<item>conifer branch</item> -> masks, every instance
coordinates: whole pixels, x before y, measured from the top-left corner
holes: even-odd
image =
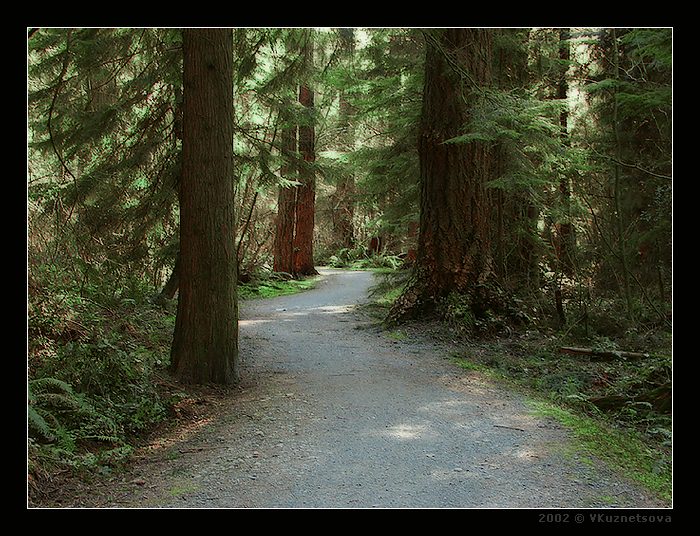
[[[72,178],[76,191],[76,199],[79,190],[76,177],[68,167],[56,145],[53,134],[52,123],[52,119],[57,99],[64,82],[64,78],[67,72],[70,57],[69,53],[70,39],[73,30],[69,30],[66,37],[66,49],[61,72],[59,76],[48,112],[47,123],[47,128],[50,142],[54,153],[58,159],[62,167],[68,175]],[[69,217],[72,215],[73,205]]]

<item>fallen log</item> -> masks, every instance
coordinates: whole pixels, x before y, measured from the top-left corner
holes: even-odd
[[[613,411],[621,409],[632,404],[646,403],[658,413],[666,414],[670,414],[672,410],[672,386],[670,381],[651,388],[638,388],[636,393],[614,393],[602,396],[588,398],[587,400],[603,411]]]
[[[602,360],[611,360],[619,358],[630,359],[647,359],[653,357],[653,354],[613,350],[597,350],[589,348],[567,347],[561,347],[559,350],[560,353],[587,355],[598,358]]]

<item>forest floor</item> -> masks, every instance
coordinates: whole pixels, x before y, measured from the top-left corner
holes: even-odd
[[[177,416],[158,430],[137,451],[132,463],[112,475],[56,483],[62,490],[38,506],[116,508],[525,508],[668,507],[667,503],[604,462],[577,448],[570,430],[559,421],[542,413],[528,396],[497,381],[478,370],[464,370],[453,363],[455,343],[446,338],[434,338],[424,330],[407,328],[399,338],[381,329],[361,307],[375,281],[372,272],[324,270],[316,288],[296,295],[244,302],[241,307],[240,338],[243,383],[229,391],[204,388],[177,408]]]

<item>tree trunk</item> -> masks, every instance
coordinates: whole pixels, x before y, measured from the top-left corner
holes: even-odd
[[[179,251],[176,256],[174,267],[169,278],[156,299],[156,303],[162,304],[169,300],[173,299],[179,288],[180,256]]]
[[[296,210],[297,187],[280,187],[278,194],[278,209],[277,213],[273,268],[275,272],[294,273],[294,251],[293,247]],[[296,126],[286,126],[282,133],[282,150],[287,163],[281,168],[281,173],[284,178],[290,180],[294,180],[297,178],[293,175],[294,167],[291,162],[292,155],[296,152],[297,144]]]
[[[299,179],[300,185],[297,190],[294,241],[294,258],[293,267],[295,276],[302,275],[313,275],[319,273],[315,270],[313,256],[313,240],[315,209],[315,174],[313,167],[315,160],[315,132],[312,115],[314,104],[314,93],[308,85],[301,85],[299,93],[299,103],[307,109],[308,113],[303,124],[299,126],[299,151],[303,159],[299,171]]]
[[[625,226],[623,219],[622,204],[622,182],[621,171],[619,162],[623,161],[619,113],[619,99],[617,87],[613,95],[613,123],[615,146],[614,178],[613,187],[615,217],[617,232],[618,255],[620,260],[623,292],[629,319],[634,320],[634,311],[630,279],[630,273],[628,264],[624,230]],[[620,82],[620,55],[618,45],[618,35],[613,27],[612,31],[614,71],[614,80]]]
[[[355,246],[354,227],[354,208],[355,178],[351,171],[344,171],[335,191],[336,202],[334,209],[334,228],[339,248],[351,248]],[[352,123],[353,108],[349,102],[345,91],[341,90],[339,97],[339,105],[340,151],[346,153],[352,152],[354,148],[354,131]],[[355,50],[355,43],[354,28],[339,29],[339,35],[344,49],[352,63]]]
[[[557,228],[559,244],[558,252],[559,256],[558,261],[564,274],[571,276],[574,272],[573,254],[575,245],[574,236],[574,229],[570,219],[571,195],[570,180],[566,174],[562,173],[559,182],[560,198],[565,216]],[[562,63],[557,88],[557,98],[565,102],[568,97],[568,81],[567,77],[568,67],[571,55],[569,42],[570,36],[570,28],[561,28],[559,32],[559,58]],[[561,142],[564,147],[569,145],[568,121],[569,113],[567,102],[562,108],[560,114],[560,136]]]
[[[388,321],[398,321],[433,309],[442,298],[453,292],[472,295],[475,312],[479,313],[477,289],[492,279],[493,271],[489,240],[489,206],[484,184],[491,178],[493,160],[490,145],[479,140],[462,143],[444,143],[450,139],[462,134],[479,97],[479,88],[491,84],[492,34],[490,29],[454,28],[443,30],[435,37],[427,33],[427,52],[419,146],[421,192],[420,197],[420,226],[416,264],[411,282],[390,313]]]
[[[237,271],[236,260],[234,206],[233,131],[233,38],[231,29],[184,29],[183,34],[184,68],[183,138],[183,163],[180,190],[180,287],[176,323],[171,356],[171,368],[180,380],[190,383],[234,384],[238,379]]]

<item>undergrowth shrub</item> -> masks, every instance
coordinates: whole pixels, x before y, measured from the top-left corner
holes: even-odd
[[[45,266],[33,269],[28,297],[28,361],[27,409],[29,472],[41,466],[67,466],[77,468],[96,468],[119,462],[129,455],[134,436],[163,419],[167,413],[166,404],[161,399],[154,379],[161,367],[166,366],[174,316],[150,303],[146,285],[125,279],[120,286],[107,277],[100,286],[91,280],[71,284],[58,268]]]
[[[399,256],[385,253],[368,254],[364,247],[357,247],[355,248],[344,248],[338,251],[335,255],[331,255],[327,262],[328,266],[336,268],[346,268],[359,270],[366,269],[374,269],[383,268],[393,270],[397,270],[403,267],[404,261]]]

